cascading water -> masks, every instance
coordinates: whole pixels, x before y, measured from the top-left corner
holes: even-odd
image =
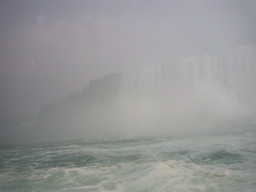
[[[167,64],[148,67],[137,68],[124,73],[121,85],[121,89],[127,93],[136,92],[142,93],[146,91],[146,93],[157,93],[161,89],[168,89],[175,86],[186,87],[190,87],[204,79],[209,79],[226,88],[234,90],[240,100],[245,100],[251,97],[251,92],[255,93],[256,77],[256,48],[253,46],[247,46],[243,47],[240,47],[224,52],[193,57],[184,58]]]

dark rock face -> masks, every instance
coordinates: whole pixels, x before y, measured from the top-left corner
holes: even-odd
[[[39,115],[36,127],[41,134],[42,138],[55,139],[61,140],[66,139],[84,138],[93,137],[92,133],[96,132],[91,130],[97,128],[97,124],[101,122],[91,119],[100,115],[100,111],[105,110],[111,110],[110,102],[117,96],[119,90],[122,77],[123,74],[111,74],[99,79],[93,80],[91,81],[89,86],[80,91],[43,108]],[[98,115],[94,113],[97,111]]]
[[[39,119],[42,120],[50,117],[58,110],[56,109],[61,109],[62,111],[66,111],[67,113],[71,113],[78,108],[85,109],[87,108],[94,103],[102,103],[106,102],[115,96],[116,96],[119,90],[120,84],[122,78],[122,74],[111,74],[113,75],[108,75],[102,78],[94,80],[91,81],[89,86],[74,94],[72,94],[67,97],[55,102],[55,103],[48,105],[42,109],[39,115]]]

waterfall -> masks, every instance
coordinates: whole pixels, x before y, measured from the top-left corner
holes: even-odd
[[[247,46],[243,47],[239,47],[225,52],[192,57],[189,57],[174,61],[168,64],[159,65],[148,67],[133,69],[124,73],[121,84],[121,91],[130,94],[157,94],[163,90],[165,91],[177,87],[188,88],[194,85],[198,82],[205,79],[210,79],[219,85],[233,91],[239,99],[243,101],[252,99],[255,95],[256,81],[256,47],[252,46]]]

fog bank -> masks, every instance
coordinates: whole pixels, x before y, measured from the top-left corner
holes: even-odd
[[[38,117],[32,122],[23,122],[9,125],[1,128],[1,142],[29,142],[53,140],[91,139],[101,137],[133,137],[149,135],[164,135],[168,136],[181,135],[195,135],[216,132],[231,131],[235,124],[250,123],[255,123],[256,73],[256,46],[245,46],[218,53],[186,58],[174,61],[166,65],[158,65],[147,67],[135,68],[123,73],[111,74],[99,79],[91,81],[89,85],[82,90],[45,107],[41,111]]]

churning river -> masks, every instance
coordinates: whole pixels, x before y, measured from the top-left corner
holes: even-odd
[[[2,145],[0,153],[0,191],[128,191],[126,192],[145,191],[229,191],[256,191],[256,128],[245,126],[239,131],[201,136],[171,137],[156,136],[152,137],[99,139],[78,141],[52,142],[39,143],[16,145]]]

